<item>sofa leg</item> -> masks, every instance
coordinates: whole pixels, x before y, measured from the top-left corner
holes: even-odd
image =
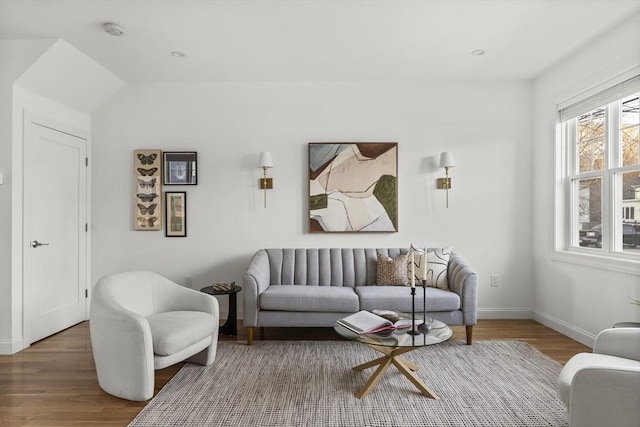
[[[247,343],[250,347],[252,345],[253,341],[253,332],[254,328],[252,327],[247,327]]]
[[[473,331],[473,325],[466,325],[466,337],[467,345],[472,345]]]

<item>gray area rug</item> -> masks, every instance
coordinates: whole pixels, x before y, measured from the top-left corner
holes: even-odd
[[[471,347],[459,342],[449,342],[415,350],[402,356],[420,367],[416,374],[441,398],[437,400],[426,398],[392,365],[368,396],[359,401],[355,396],[374,371],[374,367],[358,373],[352,367],[378,357],[379,353],[360,343],[341,341],[255,341],[252,347],[240,342],[219,342],[216,362],[208,367],[186,364],[133,420],[129,426],[410,426],[496,426],[568,426],[566,411],[556,392],[556,382],[561,366],[526,343],[518,341],[476,341]]]

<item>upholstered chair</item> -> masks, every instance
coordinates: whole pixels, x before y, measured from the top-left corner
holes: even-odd
[[[211,365],[215,360],[218,337],[219,308],[217,300],[212,296],[183,287],[153,272],[135,271],[108,275],[100,279],[93,290],[90,313],[90,335],[99,384],[102,389],[112,395],[128,400],[141,401],[150,399],[154,392],[154,371],[184,360],[203,365]]]
[[[558,385],[559,396],[568,408],[569,425],[576,427],[601,427],[605,426],[628,427],[640,427],[640,328],[613,328],[604,330],[597,336],[592,353],[580,353],[572,357],[562,369],[559,376]]]

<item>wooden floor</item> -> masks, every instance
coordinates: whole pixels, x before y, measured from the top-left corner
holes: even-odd
[[[90,343],[88,321],[80,324],[34,344],[26,350],[11,356],[0,356],[0,425],[57,426],[81,425],[126,426],[148,402],[129,402],[106,394],[98,386]],[[591,349],[532,320],[480,320],[474,330],[474,340],[522,339],[558,362],[564,363],[577,352],[590,352]],[[290,339],[336,340],[341,339],[331,328],[272,328],[266,330],[262,336],[258,335],[257,339],[281,340]],[[156,392],[173,377],[183,364],[179,364],[156,372]],[[465,340],[464,327],[454,327],[454,340]],[[240,335],[236,337],[221,336],[220,340],[245,340],[244,328],[240,328]]]

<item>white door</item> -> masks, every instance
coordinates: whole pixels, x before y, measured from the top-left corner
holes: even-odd
[[[25,326],[25,337],[28,343],[32,343],[86,319],[87,259],[87,234],[85,228],[87,220],[87,190],[86,139],[46,126],[28,117],[25,121],[24,156],[23,224],[24,228],[23,267]]]

